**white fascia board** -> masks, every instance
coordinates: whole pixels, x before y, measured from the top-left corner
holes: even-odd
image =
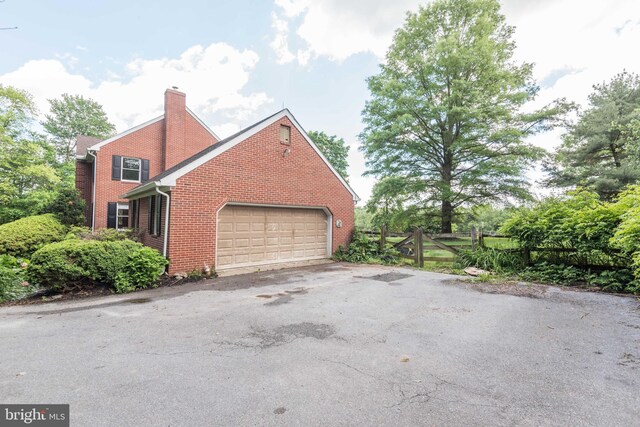
[[[125,131],[110,138],[93,145],[87,148],[87,150],[93,150],[98,151],[101,147],[106,145],[123,137],[143,128],[150,125],[155,123],[163,119],[165,115],[160,115],[162,116],[157,117],[139,125]]]
[[[218,141],[220,141],[221,140],[218,135],[201,120],[194,112],[187,107],[186,106],[186,111],[204,128]]]
[[[293,116],[287,108],[268,120],[227,142],[220,147],[195,160],[191,163],[179,169],[167,176],[161,179],[158,184],[164,186],[175,186],[177,179],[192,171],[207,162],[237,145],[243,141],[263,130],[275,122],[287,117],[297,129],[348,191],[352,194],[353,198],[356,202],[360,200],[358,196],[329,162],[325,157]]]

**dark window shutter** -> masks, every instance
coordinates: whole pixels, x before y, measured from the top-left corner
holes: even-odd
[[[108,204],[107,223],[107,227],[110,228],[116,228],[117,218],[117,203],[113,202],[109,202]]]
[[[121,180],[121,156],[112,155],[112,180]]]
[[[141,172],[141,182],[147,182],[149,179],[149,160],[147,159],[142,159]]]

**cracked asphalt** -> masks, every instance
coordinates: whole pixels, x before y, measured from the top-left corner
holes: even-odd
[[[72,426],[324,425],[565,425],[628,426],[640,423],[640,302],[635,298],[542,287],[494,288],[490,285],[462,284],[453,276],[392,267],[332,264],[230,277],[125,295],[78,301],[0,308],[0,403],[70,403]]]

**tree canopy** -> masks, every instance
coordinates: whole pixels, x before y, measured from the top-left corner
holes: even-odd
[[[31,97],[27,92],[12,87],[0,85],[0,223],[8,222],[38,212],[51,198],[56,187],[61,182],[55,167],[55,155],[42,136],[30,131],[30,127],[36,113],[36,109]]]
[[[585,186],[592,188],[604,199],[610,200],[627,185],[640,182],[640,76],[631,73],[623,72],[614,77],[609,83],[593,85],[594,92],[589,96],[589,107],[579,115],[577,123],[570,127],[568,133],[564,136],[562,144],[547,165],[550,175],[549,184],[561,187]]]
[[[342,177],[346,180],[348,180],[347,167],[348,169],[348,156],[349,148],[343,139],[336,136],[335,135],[331,136],[321,131],[309,131],[308,135],[317,146],[331,164]]]
[[[61,98],[49,100],[50,106],[50,114],[46,115],[46,119],[42,124],[54,143],[59,158],[63,163],[75,160],[76,142],[77,136],[81,135],[105,138],[112,136],[115,130],[115,126],[109,122],[102,106],[97,102],[78,95],[63,94]]]
[[[568,106],[560,101],[537,111],[523,113],[523,105],[534,98],[539,89],[532,79],[532,65],[527,63],[518,64],[513,59],[515,45],[512,39],[514,28],[506,24],[497,0],[438,0],[414,13],[409,13],[404,26],[397,31],[380,73],[367,79],[372,98],[366,103],[363,113],[365,128],[361,135],[362,149],[367,160],[368,173],[378,177],[393,176],[407,179],[424,202],[439,207],[441,232],[450,232],[455,208],[511,198],[523,199],[529,197],[528,184],[524,174],[533,161],[540,158],[543,151],[525,142],[527,136],[554,126]]]

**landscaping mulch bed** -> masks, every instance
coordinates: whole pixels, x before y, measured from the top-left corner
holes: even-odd
[[[86,285],[77,290],[68,292],[63,292],[45,289],[37,292],[26,298],[0,303],[0,307],[29,305],[53,302],[78,300],[82,299],[112,295],[116,294],[113,288],[107,285],[99,284]],[[186,278],[182,279],[178,279],[166,276],[162,276],[154,286],[154,288],[163,287],[168,287],[180,285],[198,280],[196,279]]]

